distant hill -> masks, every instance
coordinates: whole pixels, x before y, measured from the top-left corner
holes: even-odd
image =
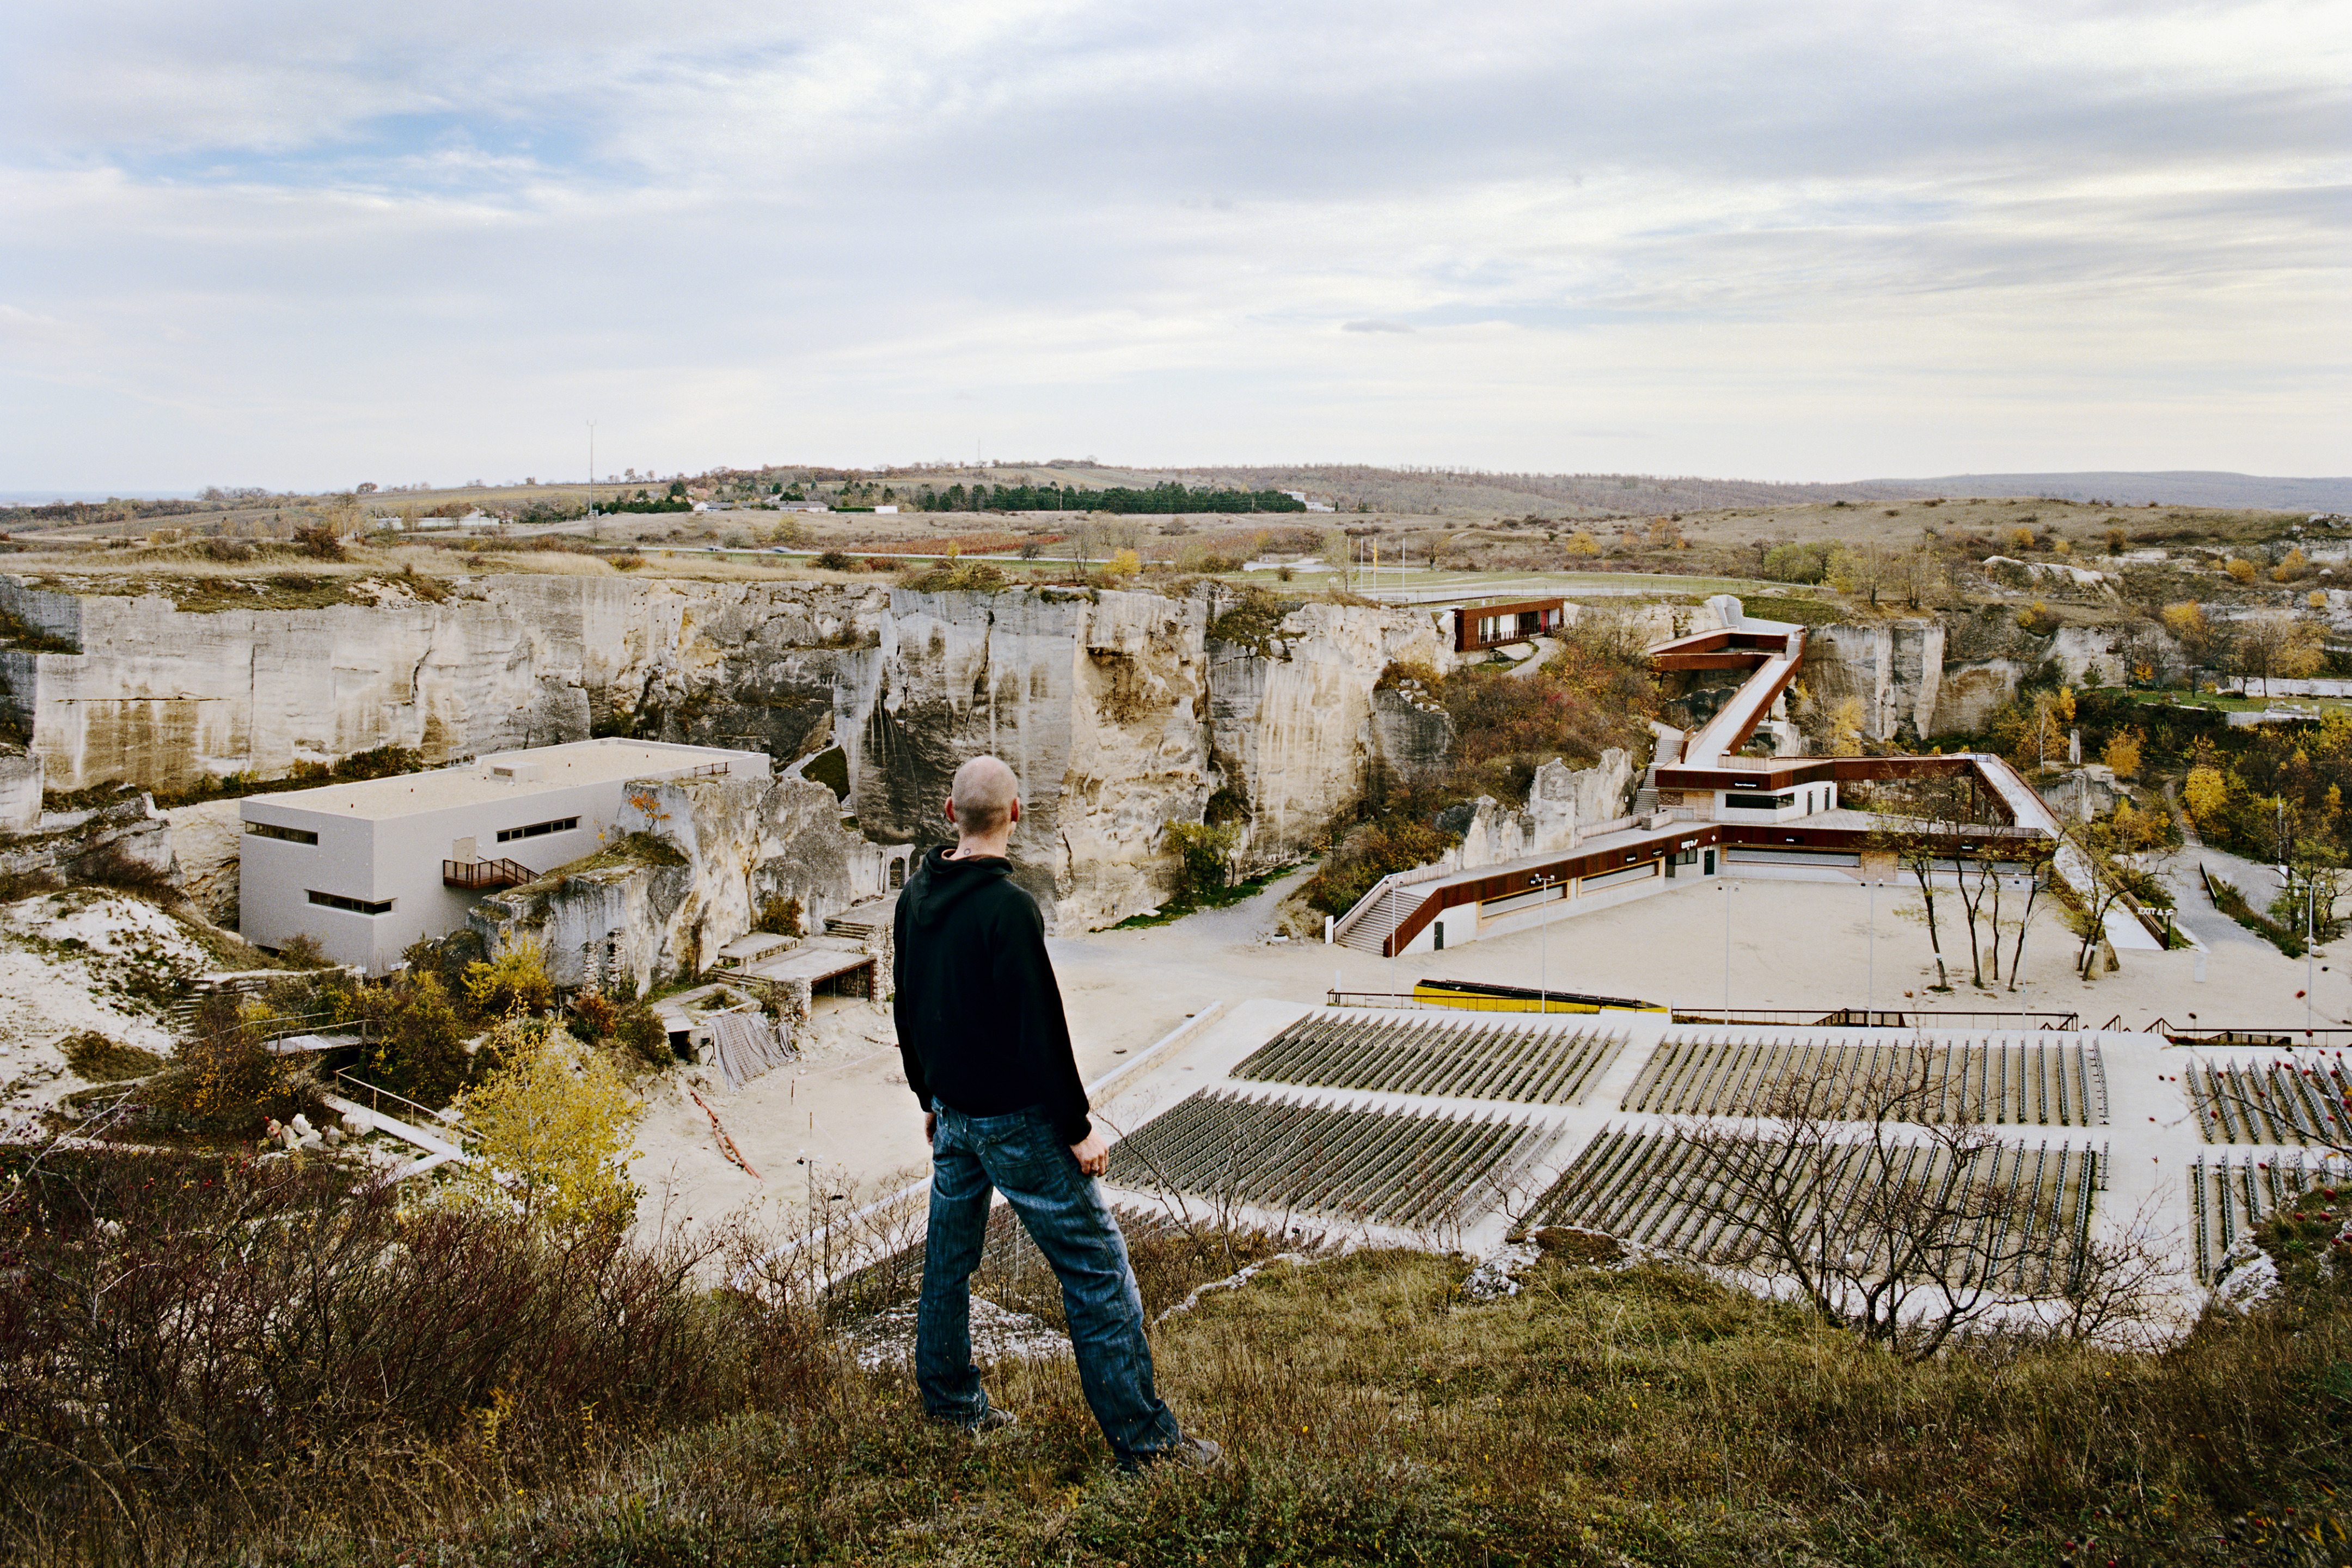
[[[1612,473],[1502,473],[1468,469],[1410,469],[1349,465],[1213,467],[1183,469],[1182,473],[1245,488],[1301,489],[1335,497],[1349,510],[1359,500],[1377,510],[1415,514],[1536,512],[1565,517],[1634,515],[1944,497],[2031,497],[2142,504],[2315,511],[2352,511],[2352,478],[2277,478],[2210,471],[1979,474],[1923,479],[1876,479],[1838,483],[1779,483],[1744,479]]]
[[[2352,478],[2297,478],[2256,476],[2229,472],[2185,470],[2148,472],[2087,471],[2033,474],[1956,475],[1932,479],[1876,480],[1868,483],[1945,496],[2025,496],[2134,504],[2156,503],[2197,507],[2270,509],[2302,511],[2352,512]]]
[[[1374,510],[1420,515],[1462,512],[1493,515],[1533,514],[1563,517],[1643,516],[1685,511],[1909,499],[1929,493],[1902,481],[1803,484],[1622,473],[1542,474],[1494,472],[1473,469],[1392,468],[1356,465],[1197,467],[1181,472],[1247,489],[1301,489],[1335,498],[1348,510],[1360,501]]]

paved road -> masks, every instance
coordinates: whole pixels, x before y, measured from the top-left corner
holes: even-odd
[[[2190,843],[2166,858],[2158,867],[2158,875],[2175,898],[2177,922],[2208,948],[2218,952],[2249,950],[2272,951],[2270,942],[2214,907],[2198,873],[2200,862],[2216,879],[2234,884],[2254,909],[2265,910],[2281,885],[2276,869],[2204,845]]]

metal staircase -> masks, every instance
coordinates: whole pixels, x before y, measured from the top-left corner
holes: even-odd
[[[1385,955],[1385,943],[1404,919],[1419,907],[1426,893],[1412,885],[1391,885],[1380,891],[1372,904],[1334,937],[1339,944],[1376,955]]]

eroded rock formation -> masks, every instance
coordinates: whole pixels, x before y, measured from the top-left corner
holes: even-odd
[[[542,945],[551,976],[559,985],[607,987],[623,982],[639,992],[677,969],[699,970],[728,942],[751,929],[762,906],[772,898],[797,900],[805,930],[822,930],[824,919],[883,892],[885,851],[842,824],[832,790],[806,780],[710,777],[648,782],[632,793],[614,845],[525,886],[486,897],[468,919],[493,953],[523,940]]]

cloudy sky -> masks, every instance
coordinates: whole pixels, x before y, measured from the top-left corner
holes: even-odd
[[[0,86],[0,489],[153,489],[579,477],[594,419],[599,468],[1068,456],[1150,464],[1325,460],[1814,479],[2021,469],[2218,468],[2287,475],[2351,473],[2352,5],[2323,3],[1809,5],[975,0],[948,4],[405,0],[15,0]]]

